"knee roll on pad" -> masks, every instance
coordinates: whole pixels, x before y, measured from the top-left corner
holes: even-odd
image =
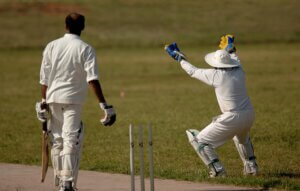
[[[192,146],[196,152],[197,152],[197,151],[199,147],[197,136],[199,133],[199,131],[194,129],[189,129],[185,131],[187,132],[186,133],[189,141]]]
[[[76,148],[72,146],[71,147],[69,146],[65,146],[63,151],[62,155],[75,155],[77,151],[77,148]]]
[[[63,149],[51,148],[51,155],[55,156],[56,155],[60,155],[60,153],[62,150]]]

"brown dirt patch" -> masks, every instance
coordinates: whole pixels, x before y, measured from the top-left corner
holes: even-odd
[[[77,12],[82,13],[86,12],[87,8],[80,4],[63,3],[55,2],[8,2],[10,3],[6,3],[0,4],[0,14],[7,13],[13,13],[22,14],[20,15],[36,12],[44,14],[65,14],[73,12]]]
[[[8,164],[0,163],[0,191],[53,191],[53,169],[49,167],[49,171],[47,175],[44,183],[40,183],[41,170],[41,166],[29,166],[14,164]],[[130,191],[130,175],[113,174],[80,170],[79,174],[78,183],[78,189],[81,191]],[[155,191],[170,191],[168,190],[176,191],[261,191],[264,189],[256,189],[243,187],[239,187],[227,185],[213,185],[205,183],[196,183],[184,181],[166,180],[159,179],[155,178]],[[150,183],[149,179],[145,179],[145,185],[146,189],[150,188]],[[136,188],[138,188],[140,179],[137,175],[135,178]]]

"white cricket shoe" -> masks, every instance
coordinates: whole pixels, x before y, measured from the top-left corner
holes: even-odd
[[[252,161],[246,161],[246,163],[244,165],[244,175],[249,175],[256,176],[258,173],[258,166],[255,160],[250,160]]]
[[[222,164],[218,161],[219,162],[215,162],[209,165],[209,169],[210,169],[209,173],[209,177],[211,178],[222,177],[226,177],[226,173],[224,168]]]
[[[216,173],[214,170],[210,170],[209,175],[210,178],[222,177],[222,178],[226,177],[226,173],[225,170],[221,171]]]

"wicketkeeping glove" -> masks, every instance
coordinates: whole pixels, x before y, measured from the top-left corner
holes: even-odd
[[[100,107],[104,112],[105,113],[105,117],[99,121],[105,126],[111,126],[116,120],[116,114],[112,105],[108,105],[105,103],[100,103]]]
[[[48,105],[44,99],[43,98],[41,102],[37,102],[36,105],[36,107],[37,119],[42,122],[45,122],[49,116],[49,112]]]
[[[165,49],[168,54],[174,59],[179,62],[182,60],[186,60],[186,56],[181,52],[180,51],[176,43],[175,42],[169,45],[165,45]]]
[[[225,50],[229,53],[231,53],[236,51],[236,49],[234,45],[234,36],[229,34],[221,37],[219,47],[224,50]]]

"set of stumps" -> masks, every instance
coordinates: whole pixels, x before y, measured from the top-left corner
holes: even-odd
[[[138,139],[140,168],[140,181],[141,191],[145,191],[144,169],[144,153],[143,132],[143,126],[139,125],[141,126],[137,126],[138,130]],[[153,150],[152,133],[152,129],[151,125],[147,125],[148,133],[148,144],[149,170],[150,176],[149,174],[150,180],[150,191],[154,191],[154,175],[153,154]],[[134,140],[134,126],[130,123],[129,129],[130,149],[130,163],[131,183],[131,191],[135,191],[135,178],[134,157],[134,145],[135,147]]]

